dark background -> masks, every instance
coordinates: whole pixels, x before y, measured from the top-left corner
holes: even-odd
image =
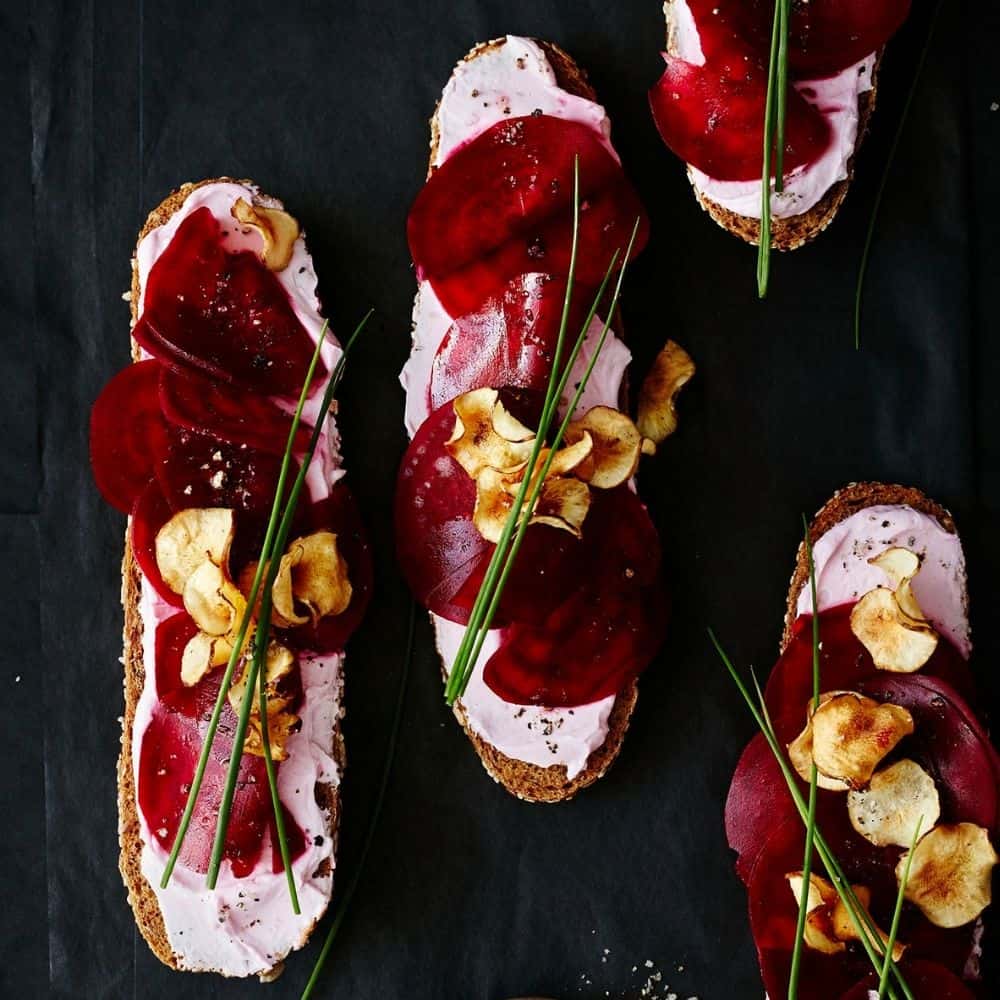
[[[57,4],[5,2],[0,13],[3,183],[0,519],[4,810],[0,822],[0,995],[111,998],[298,996],[323,934],[268,988],[167,972],[138,937],[118,874],[115,785],[121,699],[119,573],[123,519],[99,501],[86,465],[87,411],[102,384],[128,360],[126,289],[135,235],[147,212],[180,182],[226,173],[254,178],[305,223],[334,328],[345,332],[371,304],[378,312],[343,387],[342,420],[352,487],[363,503],[378,557],[379,593],[348,660],[346,801],[340,883],[354,868],[380,772],[403,655],[408,599],[393,565],[390,513],[395,471],[404,443],[396,374],[408,352],[413,279],[404,237],[405,212],[425,176],[429,115],[454,63],[474,42],[511,31],[557,40],[586,67],[613,121],[615,143],[652,216],[653,240],[628,278],[624,311],[640,374],[667,335],[687,346],[700,370],[683,398],[681,431],[643,471],[643,490],[666,541],[675,601],[673,628],[661,659],[649,672],[623,754],[607,778],[566,806],[526,806],[493,785],[444,707],[427,625],[421,620],[393,779],[360,889],[329,963],[322,996],[500,999],[535,992],[567,998],[636,997],[653,964],[682,1000],[760,996],[742,889],[732,874],[720,816],[729,775],[752,724],[705,638],[711,623],[740,663],[767,670],[774,657],[800,520],[848,480],[878,478],[916,484],[953,509],[966,542],[980,678],[997,705],[1000,432],[1000,345],[992,310],[998,273],[997,224],[1000,26],[995,4],[946,3],[887,191],[870,269],[862,352],[852,350],[851,312],[857,262],[876,187],[927,27],[930,4],[923,0],[885,57],[874,124],[849,198],[833,227],[812,247],[775,261],[769,302],[754,300],[754,251],[716,228],[695,204],[680,166],[656,139],[644,95],[659,73],[663,24],[658,2],[432,2],[224,4],[208,0]]]

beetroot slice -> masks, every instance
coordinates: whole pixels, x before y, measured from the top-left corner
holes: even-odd
[[[329,497],[311,505],[308,513],[309,531],[328,530],[337,534],[338,548],[347,563],[352,589],[351,602],[342,614],[322,618],[316,626],[309,624],[289,630],[285,633],[285,640],[293,647],[325,653],[335,652],[343,649],[347,641],[361,623],[371,598],[374,582],[374,572],[370,545],[357,502],[346,485],[341,482],[334,486]]]
[[[139,495],[153,477],[156,462],[165,454],[168,440],[168,428],[160,410],[157,389],[161,366],[156,360],[148,360],[129,365],[109,381],[93,405],[90,423],[90,455],[93,474],[98,488],[106,500],[123,513],[129,514]]]
[[[626,246],[636,219],[641,220],[635,251],[642,249],[648,234],[648,224],[637,195],[625,179],[620,166],[593,128],[543,114],[501,121],[453,153],[430,178],[414,202],[408,221],[408,240],[419,278],[429,278],[441,302],[452,316],[463,316],[478,309],[489,297],[501,295],[512,277],[537,271],[566,276],[571,242],[574,160],[579,157],[581,204],[577,279],[583,284],[598,285],[615,250]]]
[[[138,799],[144,817],[155,839],[166,852],[171,849],[206,733],[208,718],[219,690],[221,671],[215,671],[193,688],[184,688],[165,695],[155,706],[150,724],[143,735],[140,753]],[[260,856],[264,834],[274,821],[263,758],[247,754],[242,755],[232,812],[225,842],[224,857],[230,861],[234,876],[241,878],[251,874]],[[208,869],[217,818],[231,753],[236,717],[226,701],[192,820],[179,859],[187,869],[204,874]],[[286,811],[286,823],[293,857],[302,852],[305,838]]]
[[[592,490],[591,507],[583,526],[584,570],[571,587],[560,592],[564,600],[538,625],[517,622],[505,631],[501,645],[484,667],[484,681],[498,696],[511,703],[573,708],[615,694],[644,670],[663,643],[668,615],[668,603],[660,572],[660,540],[643,504],[625,485],[610,491]]]
[[[194,374],[162,367],[159,385],[159,396],[163,414],[172,425],[185,429],[210,434],[224,441],[283,456],[292,424],[292,417],[281,410],[268,398],[231,387]],[[311,429],[301,424],[296,440],[296,449],[303,452],[308,444]]]
[[[434,359],[430,388],[430,404],[434,409],[464,392],[488,386],[515,386],[538,390],[546,389],[560,326],[566,289],[565,278],[539,273],[522,274],[509,282],[502,295],[491,297],[476,311],[456,320],[445,336]],[[563,360],[582,327],[593,293],[576,285],[568,321]]]
[[[184,649],[190,640],[200,629],[187,612],[182,611],[164,620],[156,627],[155,642],[156,690],[159,699],[185,689],[181,677],[182,657]],[[185,710],[188,715],[196,715],[198,707],[196,703],[182,703],[179,699],[176,703],[178,710]]]
[[[765,691],[766,703],[775,720],[791,719],[796,730],[790,734],[779,725],[779,737],[786,742],[796,736],[804,723],[806,707],[812,697],[812,616],[802,615],[794,622],[789,643],[770,675]],[[820,612],[821,655],[820,674],[822,691],[853,690],[861,680],[879,673],[869,653],[850,630],[850,616],[853,605],[846,604]],[[941,678],[968,699],[974,699],[974,683],[968,664],[958,651],[947,639],[942,637],[935,652],[918,675]]]
[[[676,154],[714,179],[733,181],[759,181],[762,174],[762,156],[764,113],[767,84],[767,63],[748,46],[734,37],[725,58],[699,66],[665,54],[666,70],[649,93],[651,110],[662,140]],[[832,137],[828,121],[791,87],[787,99],[784,174],[817,160],[829,147]]]
[[[795,0],[792,5],[789,33],[789,71],[794,80],[818,79],[836,74],[882,48],[908,17],[910,0]],[[773,4],[765,0],[689,0],[704,54],[709,61],[725,54],[730,37],[734,35],[742,39],[758,54],[766,55],[769,50],[774,12]]]
[[[916,1000],[975,1000],[976,994],[959,978],[944,966],[934,962],[918,960],[905,960],[901,967],[904,977]],[[871,993],[878,991],[878,979],[873,970],[862,980],[841,996],[839,1000],[869,1000]]]
[[[397,556],[404,576],[417,600],[433,613],[460,624],[466,624],[494,548],[480,534],[471,521],[475,500],[475,483],[444,448],[456,421],[450,401],[434,411],[419,429],[404,456],[397,481],[395,512]],[[572,587],[580,568],[583,547],[570,533],[541,525],[528,528],[517,562],[509,578],[494,625],[516,620],[541,621]]]
[[[182,596],[174,592],[163,580],[156,560],[155,541],[158,532],[174,513],[165,498],[158,481],[154,478],[147,485],[133,506],[130,527],[130,538],[133,554],[140,569],[159,597],[175,607],[183,607]]]
[[[221,224],[207,207],[201,207],[185,219],[151,269],[145,288],[143,312],[132,334],[145,350],[175,368],[198,371],[216,380],[237,384],[266,394],[296,396],[300,393],[315,347],[299,321],[279,280],[251,251],[228,252],[223,245]],[[316,384],[322,384],[322,369],[316,374]]]

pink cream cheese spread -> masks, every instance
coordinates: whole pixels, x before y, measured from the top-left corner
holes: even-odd
[[[504,118],[528,115],[535,111],[587,124],[597,132],[611,152],[609,121],[603,106],[560,89],[550,62],[536,41],[508,35],[502,44],[483,51],[474,59],[459,63],[445,89],[437,114],[440,128],[435,166],[440,165],[454,150]],[[563,765],[570,780],[585,769],[590,754],[605,742],[614,697],[572,709],[550,709],[510,704],[493,693],[483,681],[483,667],[499,643],[499,629],[488,635],[461,704],[471,730],[508,757],[543,767]],[[428,281],[419,286],[413,312],[412,352],[399,378],[406,393],[405,425],[411,437],[429,414],[428,397],[434,356],[454,319],[441,306]],[[577,409],[581,413],[600,403],[617,407],[623,378],[632,355],[622,341],[610,332]],[[450,671],[465,628],[431,614],[445,671]],[[595,317],[570,379],[572,385],[582,377],[604,322]]]
[[[856,601],[864,594],[878,586],[892,586],[884,571],[868,563],[871,558],[891,547],[906,547],[922,558],[921,568],[912,585],[916,597],[925,614],[939,633],[949,639],[967,659],[971,651],[971,640],[966,601],[966,574],[964,553],[958,536],[945,530],[935,518],[907,506],[870,506],[835,525],[817,540],[813,549],[819,611]],[[797,614],[809,613],[812,609],[810,589],[807,585],[798,596]]]
[[[181,968],[193,971],[213,971],[232,976],[247,976],[271,970],[290,951],[301,946],[326,908],[332,892],[335,839],[328,834],[328,813],[317,804],[314,790],[317,783],[339,785],[338,767],[333,757],[333,726],[342,715],[343,653],[316,655],[308,652],[298,654],[302,684],[301,729],[287,741],[288,757],[278,769],[279,796],[304,835],[306,849],[293,865],[302,914],[293,915],[284,873],[272,873],[270,844],[265,844],[256,868],[248,877],[235,878],[228,861],[224,861],[215,891],[205,889],[205,875],[176,866],[166,891],[159,886],[168,855],[157,842],[140,808],[141,869],[159,904],[168,940]],[[166,224],[151,231],[139,244],[136,257],[141,290],[153,265],[188,214],[207,206],[222,224],[228,249],[260,249],[260,236],[253,229],[240,229],[229,210],[240,196],[250,202],[257,189],[238,183],[215,183],[196,188]],[[143,737],[157,701],[154,640],[157,623],[177,612],[143,578],[140,605],[143,628],[144,687],[138,703],[131,737],[135,787]],[[302,325],[315,343],[323,328],[313,266],[300,235],[289,266],[277,274]],[[324,499],[344,473],[339,454],[339,435],[331,414],[306,479],[311,501]],[[328,335],[322,357],[328,371],[332,371],[342,351]],[[321,394],[315,393],[305,409],[315,415]]]
[[[854,65],[829,78],[794,82],[795,89],[827,119],[832,133],[832,143],[819,159],[788,174],[784,180],[784,190],[771,196],[771,214],[777,218],[786,218],[805,213],[817,205],[832,186],[848,177],[848,164],[854,154],[858,133],[860,96],[872,89],[877,53],[872,53]],[[751,218],[761,218],[761,185],[759,181],[718,181],[689,164],[688,170],[690,181],[700,194],[734,213]],[[668,48],[673,54],[695,65],[704,65],[705,61],[694,19],[686,0],[668,0],[665,8],[668,24]]]

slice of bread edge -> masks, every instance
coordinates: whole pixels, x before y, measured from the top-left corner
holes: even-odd
[[[936,519],[943,529],[952,534],[957,534],[956,526],[949,511],[917,488],[878,482],[859,482],[849,484],[834,494],[814,516],[809,527],[809,535],[812,546],[831,528],[862,510],[876,506],[906,506]],[[788,593],[780,651],[784,652],[791,639],[793,626],[797,616],[797,604],[800,594],[809,583],[809,562],[804,539],[798,546],[796,561]],[[967,593],[963,593],[963,600],[967,605]]]
[[[460,700],[456,701],[453,712],[476,751],[486,771],[511,794],[522,800],[535,803],[556,803],[570,800],[582,789],[594,783],[606,773],[619,754],[638,698],[638,684],[633,680],[617,695],[608,719],[608,731],[603,743],[591,753],[583,770],[571,779],[565,765],[540,766],[512,758],[504,754],[474,731],[469,722]],[[552,42],[534,39],[544,52],[555,74],[558,85],[571,94],[595,101],[598,97],[589,83],[585,71],[562,49]],[[428,177],[433,173],[440,143],[439,104],[430,121],[430,154]],[[461,61],[467,62],[506,44],[506,38],[497,38],[474,46]]]
[[[157,958],[173,969],[182,970],[180,960],[171,947],[155,892],[141,871],[142,840],[134,778],[132,738],[136,707],[145,682],[142,641],[143,623],[140,611],[141,575],[131,547],[129,532],[126,527],[122,572],[121,600],[124,612],[123,647],[124,714],[122,720],[121,749],[117,766],[120,853],[119,866],[138,928]],[[138,245],[147,234],[168,222],[196,188],[215,183],[238,183],[258,191],[253,181],[219,177],[181,185],[150,212],[139,234],[131,263],[130,312],[130,329],[136,325],[141,290],[137,257]],[[339,786],[332,784],[316,784],[315,794],[327,816],[327,836],[333,840],[335,857],[339,829],[340,809]],[[342,709],[335,719],[333,738],[333,756],[341,776],[346,765],[346,752],[341,726]],[[283,208],[278,199],[257,192],[252,202],[266,207]],[[275,978],[281,971],[284,955],[271,968],[258,973],[262,980]],[[304,933],[297,947],[304,946],[321,914]],[[139,346],[132,338],[131,351],[134,363],[142,356]]]
[[[846,165],[847,177],[835,183],[828,189],[819,202],[806,212],[784,218],[771,217],[771,244],[773,249],[788,251],[800,248],[813,240],[832,223],[846,196],[854,175],[856,157],[867,133],[876,103],[878,74],[881,62],[882,51],[875,58],[871,74],[871,88],[859,96],[859,117],[854,150]],[[695,183],[690,165],[686,165],[688,179],[698,203],[720,227],[752,245],[758,245],[760,237],[760,220],[734,212],[709,198],[700,191]],[[673,0],[664,0],[664,14],[667,24],[667,52],[673,50],[670,16]]]

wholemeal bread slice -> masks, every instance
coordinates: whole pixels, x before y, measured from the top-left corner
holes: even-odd
[[[183,968],[169,942],[157,898],[141,869],[142,839],[137,804],[132,746],[136,707],[145,683],[143,652],[143,623],[140,611],[141,574],[126,530],[122,574],[122,603],[124,611],[123,657],[125,706],[122,721],[121,749],[117,770],[119,817],[120,869],[137,925],[155,955],[165,964],[175,969]],[[150,213],[138,236],[137,246],[150,231],[166,224],[195,188],[210,184],[234,182],[256,189],[251,181],[220,177],[183,185],[173,192]],[[316,784],[315,795],[328,818],[326,835],[335,845],[339,827],[340,803],[339,788],[334,784]],[[133,254],[130,296],[131,327],[137,323],[141,288],[137,256]],[[334,758],[341,773],[347,761],[339,715],[335,716],[333,738]],[[281,201],[263,194],[255,194],[253,202],[266,207],[283,208]],[[260,973],[261,980],[280,975],[282,964],[279,960],[271,968]],[[142,352],[133,338],[131,345],[133,361],[139,360]],[[303,934],[303,945],[311,931]]]
[[[637,683],[632,681],[617,696],[608,721],[608,732],[604,743],[590,754],[585,768],[571,779],[564,765],[539,766],[506,756],[476,733],[469,724],[460,700],[456,701],[453,711],[490,775],[513,795],[529,802],[559,802],[569,800],[580,790],[592,784],[605,774],[619,754],[638,695]],[[596,101],[597,97],[584,72],[566,52],[553,43],[535,39],[544,52],[555,74],[559,86],[573,95]],[[440,125],[437,109],[430,123],[431,139],[429,176],[433,173],[440,142]],[[508,43],[504,37],[475,45],[463,60],[470,61]]]
[[[871,88],[860,95],[858,112],[859,116],[854,152],[847,163],[847,177],[835,183],[828,189],[819,202],[806,212],[783,218],[771,217],[771,246],[779,250],[794,250],[811,241],[830,225],[844,200],[853,177],[856,156],[867,132],[876,101],[877,79],[881,56],[875,58],[871,73]],[[760,237],[760,219],[739,214],[714,201],[700,191],[688,165],[688,177],[697,200],[701,206],[718,225],[752,245],[758,245]],[[673,0],[665,0],[664,10],[667,26],[667,51],[675,56],[677,35],[674,26],[675,6]]]
[[[957,534],[950,512],[915,488],[875,482],[852,483],[837,492],[816,514],[808,528],[812,546],[830,529],[859,511],[874,506],[906,506],[936,519],[948,533]],[[794,622],[797,616],[797,604],[800,594],[809,583],[808,554],[803,540],[798,549],[796,564],[789,588],[781,647],[783,653],[790,641]]]

